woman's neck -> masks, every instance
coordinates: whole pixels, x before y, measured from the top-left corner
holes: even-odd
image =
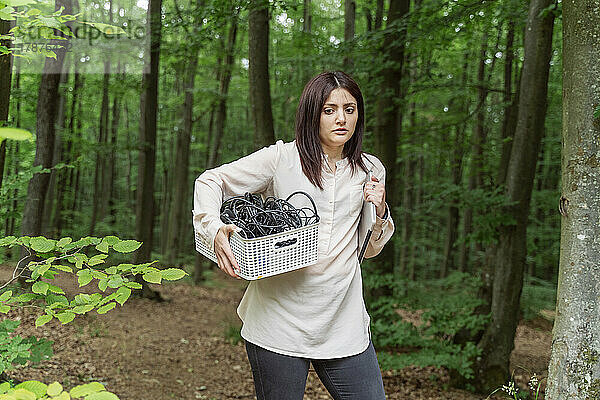
[[[322,149],[325,155],[327,155],[327,158],[329,162],[334,164],[342,159],[343,147],[343,146],[332,147],[328,146],[322,144]]]

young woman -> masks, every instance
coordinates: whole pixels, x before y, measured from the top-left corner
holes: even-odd
[[[313,78],[305,87],[299,102],[296,118],[296,140],[290,143],[278,142],[236,161],[205,172],[195,182],[194,207],[194,227],[208,246],[214,249],[220,269],[232,277],[236,277],[237,264],[228,242],[229,235],[237,228],[233,225],[226,225],[219,219],[219,209],[224,199],[249,192],[284,198],[298,189],[308,193],[315,201],[320,218],[317,263],[298,270],[250,282],[238,308],[238,314],[243,322],[241,334],[245,340],[248,357],[252,368],[257,398],[261,400],[302,400],[310,363],[334,399],[384,400],[385,396],[375,351],[370,340],[369,319],[363,300],[361,270],[357,255],[359,218],[363,199],[376,205],[377,221],[364,257],[373,257],[379,253],[394,231],[394,225],[385,201],[385,170],[379,159],[361,151],[364,128],[364,106],[362,94],[356,82],[343,72],[325,72]],[[365,184],[368,170],[372,172],[374,178]]]

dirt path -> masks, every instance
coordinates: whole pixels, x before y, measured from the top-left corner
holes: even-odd
[[[160,303],[135,298],[105,315],[86,315],[63,327],[54,321],[39,329],[32,328],[36,316],[24,311],[16,311],[13,315],[22,318],[21,332],[53,340],[55,356],[38,367],[19,370],[10,374],[19,380],[38,379],[46,382],[57,381],[68,387],[93,380],[100,381],[123,400],[192,399],[254,399],[252,377],[243,344],[231,345],[225,332],[240,328],[235,309],[243,293],[243,286],[237,282],[217,279],[215,287],[199,287],[182,284],[170,284],[156,287],[167,301]],[[389,399],[442,399],[473,400],[482,398],[467,392],[444,388],[447,378],[443,372],[430,368],[407,368],[396,373],[384,372],[384,381]],[[546,327],[520,326],[513,358],[513,365],[526,365],[537,372],[544,371],[549,358],[550,338]],[[310,372],[304,400],[331,399],[312,371]],[[520,373],[516,377],[526,381],[526,374]]]

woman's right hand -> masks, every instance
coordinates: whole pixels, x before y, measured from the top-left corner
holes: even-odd
[[[239,279],[241,279],[236,273],[235,271],[239,271],[240,269],[236,261],[229,242],[229,238],[232,233],[239,229],[238,227],[233,224],[228,224],[219,228],[214,240],[214,250],[218,263],[220,269],[232,277]]]

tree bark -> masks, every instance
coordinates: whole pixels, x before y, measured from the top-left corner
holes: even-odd
[[[553,332],[553,340],[546,395],[548,400],[578,399],[600,399],[600,288],[600,250],[598,218],[600,214],[600,166],[598,138],[600,134],[600,116],[596,115],[600,102],[600,66],[597,61],[600,50],[600,4],[597,0],[563,1],[563,83],[562,178],[562,218],[560,259],[556,315]]]
[[[94,235],[97,222],[105,216],[105,209],[107,193],[105,191],[105,184],[107,177],[107,165],[106,158],[108,153],[107,148],[109,107],[109,94],[110,60],[104,61],[104,68],[101,105],[99,119],[98,145],[96,147],[96,158],[94,178],[94,191],[91,220],[90,225],[89,234]]]
[[[254,147],[258,149],[273,143],[275,141],[272,112],[269,77],[269,59],[268,55],[269,47],[269,2],[266,0],[251,0],[250,5],[248,38],[249,48],[249,88],[255,133],[254,140]]]
[[[13,58],[11,53],[7,55],[0,55],[0,127],[4,126],[8,119],[8,115],[10,100],[12,69]],[[6,156],[6,140],[0,144],[0,187],[1,189],[4,173],[4,168]],[[7,34],[11,27],[10,21],[0,20],[0,35]],[[0,45],[8,47],[12,46],[9,40],[1,40]]]
[[[143,243],[134,256],[134,264],[150,262],[153,243],[153,231],[155,219],[154,184],[156,161],[156,142],[158,99],[159,62],[160,52],[161,30],[161,6],[162,0],[150,0],[147,12],[147,22],[150,34],[150,55],[146,60],[145,71],[142,77],[142,94],[140,102],[139,146],[136,209],[136,238]],[[147,284],[143,281],[142,297],[157,298],[158,294],[152,291]]]
[[[351,56],[351,43],[354,39],[355,33],[356,5],[355,0],[345,0],[344,28],[344,40],[346,48],[346,55],[344,58],[344,68],[349,71],[353,66],[353,60]]]
[[[400,193],[395,184],[396,173],[397,143],[400,137],[402,129],[402,115],[401,106],[402,97],[401,84],[404,74],[404,63],[406,32],[402,19],[409,12],[410,0],[391,0],[387,18],[388,29],[384,36],[383,49],[386,67],[382,71],[382,82],[381,93],[377,102],[378,111],[375,126],[375,147],[376,153],[386,167],[387,187],[395,190]],[[397,274],[394,264],[395,256],[395,250],[391,243],[385,247],[376,264],[379,272],[384,273]],[[393,190],[390,190],[387,197],[388,204],[393,210],[399,203],[398,196],[393,195]]]
[[[487,327],[479,344],[482,353],[482,357],[477,375],[480,388],[486,391],[499,386],[506,382],[509,375],[509,360],[514,344],[514,338],[519,316],[519,303],[523,282],[523,274],[526,256],[526,232],[530,201],[534,180],[535,166],[543,133],[546,113],[548,80],[554,18],[554,12],[541,12],[553,4],[553,0],[531,0],[524,43],[524,58],[519,107],[514,143],[509,163],[506,184],[506,194],[508,199],[516,204],[508,209],[517,223],[513,225],[501,225],[498,243],[491,248],[491,262],[494,272],[491,309],[491,321]]]
[[[381,29],[382,25],[384,10],[384,0],[376,0],[376,11],[375,15],[374,28],[376,31]]]
[[[498,169],[497,185],[502,185],[505,183],[506,175],[514,134],[514,130],[516,126],[516,115],[517,111],[516,107],[518,103],[518,97],[513,95],[512,82],[514,55],[514,43],[515,29],[514,22],[510,21],[508,25],[506,43],[504,71],[504,92],[503,96],[504,108],[504,116],[502,128],[502,150],[500,162]]]
[[[55,135],[55,124],[56,120],[58,91],[66,50],[65,46],[55,50],[56,58],[46,58],[39,88],[37,106],[36,135],[36,152],[33,165],[45,168],[51,168]],[[50,173],[37,173],[29,180],[27,196],[24,208],[21,229],[21,235],[35,236],[41,234],[41,224],[43,220],[43,215],[46,193],[50,177]],[[72,6],[71,0],[55,0],[55,10],[64,7],[63,14],[71,14]],[[54,40],[56,44],[64,45],[65,41]]]

